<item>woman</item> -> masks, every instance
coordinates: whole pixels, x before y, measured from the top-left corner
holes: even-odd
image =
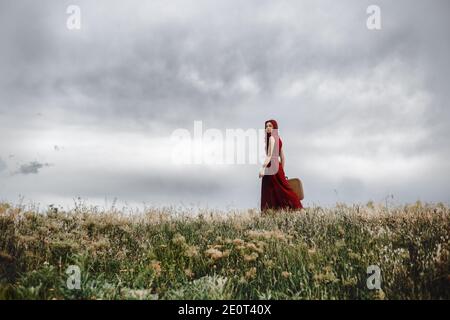
[[[268,120],[265,122],[266,138],[266,158],[259,173],[259,177],[262,177],[261,200],[261,211],[263,212],[269,209],[302,209],[303,207],[298,195],[291,188],[285,176],[284,170],[285,158],[282,147],[282,141],[278,134],[278,123],[274,120]],[[281,157],[281,162],[277,159]]]

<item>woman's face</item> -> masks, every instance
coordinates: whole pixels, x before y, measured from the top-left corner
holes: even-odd
[[[272,133],[273,125],[271,122],[267,122],[266,124],[266,128],[264,129],[266,129],[266,133]]]

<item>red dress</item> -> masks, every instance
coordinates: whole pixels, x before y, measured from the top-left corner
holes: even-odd
[[[263,176],[262,180],[261,197],[261,211],[264,211],[268,209],[303,209],[300,199],[290,186],[285,176],[281,161],[278,162],[279,168],[277,173],[271,175],[267,174]],[[282,143],[281,139],[279,139],[279,153],[281,153]],[[271,160],[267,167],[271,167],[273,159]]]

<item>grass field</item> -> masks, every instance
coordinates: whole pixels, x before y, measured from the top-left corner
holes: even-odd
[[[171,208],[152,208],[138,214],[128,215],[114,208],[103,212],[96,207],[76,206],[69,212],[49,208],[46,213],[36,213],[32,208],[0,202],[0,299],[450,299],[450,210],[446,204],[418,203],[390,208],[372,203],[350,206],[339,204],[332,208],[310,207],[301,212],[272,212],[262,217],[256,210],[232,211],[225,213],[206,211],[192,216]],[[367,284],[369,265],[377,265],[381,271],[381,289],[369,289]],[[80,277],[79,290],[77,284],[78,269]]]

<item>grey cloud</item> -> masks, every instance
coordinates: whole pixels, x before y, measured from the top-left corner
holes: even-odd
[[[180,123],[179,113],[184,113],[183,123],[190,123],[200,111],[203,118],[213,121],[218,116],[226,117],[249,99],[248,94],[233,89],[241,76],[250,76],[261,89],[260,96],[271,96],[279,79],[283,77],[292,78],[302,77],[312,70],[337,76],[367,73],[373,66],[396,57],[415,63],[418,36],[411,36],[409,30],[414,21],[398,26],[388,20],[386,30],[378,34],[370,33],[364,28],[357,28],[357,20],[346,25],[340,20],[349,17],[356,10],[364,11],[364,4],[347,0],[346,5],[355,6],[350,10],[342,10],[341,5],[326,1],[321,6],[330,12],[339,11],[342,15],[340,19],[332,15],[328,21],[321,21],[320,6],[306,2],[317,17],[309,21],[325,28],[342,27],[342,43],[331,48],[314,39],[321,34],[316,28],[300,30],[292,20],[262,23],[256,18],[276,2],[266,2],[261,7],[243,6],[241,15],[235,15],[235,3],[220,6],[224,13],[209,9],[210,16],[202,16],[203,20],[187,21],[170,19],[155,24],[136,22],[109,9],[110,20],[92,14],[98,5],[103,6],[107,2],[94,5],[86,2],[80,3],[87,20],[91,19],[91,29],[79,37],[69,34],[61,27],[63,6],[46,3],[51,10],[49,19],[37,19],[33,23],[38,26],[36,34],[31,35],[27,23],[17,23],[16,45],[9,50],[12,62],[22,61],[11,80],[6,82],[6,87],[13,93],[7,97],[21,105],[29,106],[37,98],[48,100],[57,98],[63,102],[68,111],[81,113],[86,117],[107,120],[130,118],[139,123],[144,119],[156,119],[169,123]],[[16,13],[22,22],[30,16],[42,17],[45,5],[40,4],[39,8],[31,5],[31,13],[20,15],[18,9]],[[383,2],[381,6],[386,14],[404,7]],[[305,18],[307,13],[299,11],[303,7],[292,2],[285,9],[299,10],[298,15]],[[127,22],[118,30],[110,27],[113,22]],[[198,76],[198,81],[206,83],[206,89],[201,87],[191,75]],[[22,52],[34,52],[31,56],[18,55],[17,48]],[[23,50],[25,45],[32,46],[34,50]],[[30,45],[26,40],[31,37],[36,38]],[[35,71],[23,77],[30,67]],[[216,18],[222,23],[214,23]],[[141,27],[144,32],[136,32]]]
[[[449,161],[450,149],[447,138],[450,134],[450,117],[448,84],[450,45],[448,38],[450,1],[377,1],[382,11],[382,31],[370,31],[365,28],[366,9],[371,1],[280,1],[150,2],[159,5],[150,9],[138,1],[77,1],[82,10],[82,31],[73,33],[65,29],[65,2],[19,0],[2,6],[0,11],[2,48],[0,58],[0,114],[13,121],[1,121],[0,132],[22,132],[17,124],[40,132],[51,126],[56,132],[71,124],[81,129],[137,131],[152,128],[157,135],[167,135],[178,126],[192,130],[193,120],[203,120],[207,127],[226,128],[262,128],[265,119],[277,118],[286,137],[294,172],[301,172],[304,153],[321,153],[324,157],[332,152],[374,156],[397,132],[409,136],[420,130],[426,133],[420,141],[398,143],[396,152],[408,158],[428,153],[435,155],[438,162]],[[237,172],[216,180],[212,174],[203,180],[183,173],[178,175],[142,176],[108,173],[81,177],[79,186],[64,191],[67,197],[73,192],[101,195],[103,191],[138,198],[150,193],[160,196],[178,192],[188,197],[211,194],[215,196],[241,176]],[[338,184],[332,183],[334,177],[305,174],[311,197],[334,200],[333,188],[337,188],[345,199],[363,198],[376,191],[353,177],[343,177]],[[342,129],[348,129],[356,136],[345,149],[333,148],[329,150],[305,146],[308,138],[320,135],[331,137]],[[430,99],[424,112],[400,112],[396,104],[420,94]],[[355,85],[327,100],[317,92],[328,80],[338,84],[347,81]],[[287,99],[280,94],[296,81],[303,81],[314,74],[319,79],[297,95]],[[357,95],[378,90],[382,93],[391,89],[400,94],[394,97],[378,95],[361,103]],[[56,176],[46,191],[59,190],[64,181]],[[244,203],[255,190],[246,189],[236,196]],[[25,172],[37,173],[43,164],[25,165]],[[443,181],[435,194],[446,195]],[[404,198],[419,192],[403,191]],[[256,183],[248,178],[243,184]],[[384,73],[376,79],[380,67]],[[384,141],[374,136],[382,133]],[[10,144],[21,144],[20,138]],[[359,80],[364,87],[358,89]],[[50,141],[50,146],[60,142]]]
[[[44,167],[50,166],[50,164],[46,163],[41,163],[37,161],[33,161],[26,164],[21,165],[17,172],[17,173],[24,174],[36,174],[40,172],[38,171]]]

